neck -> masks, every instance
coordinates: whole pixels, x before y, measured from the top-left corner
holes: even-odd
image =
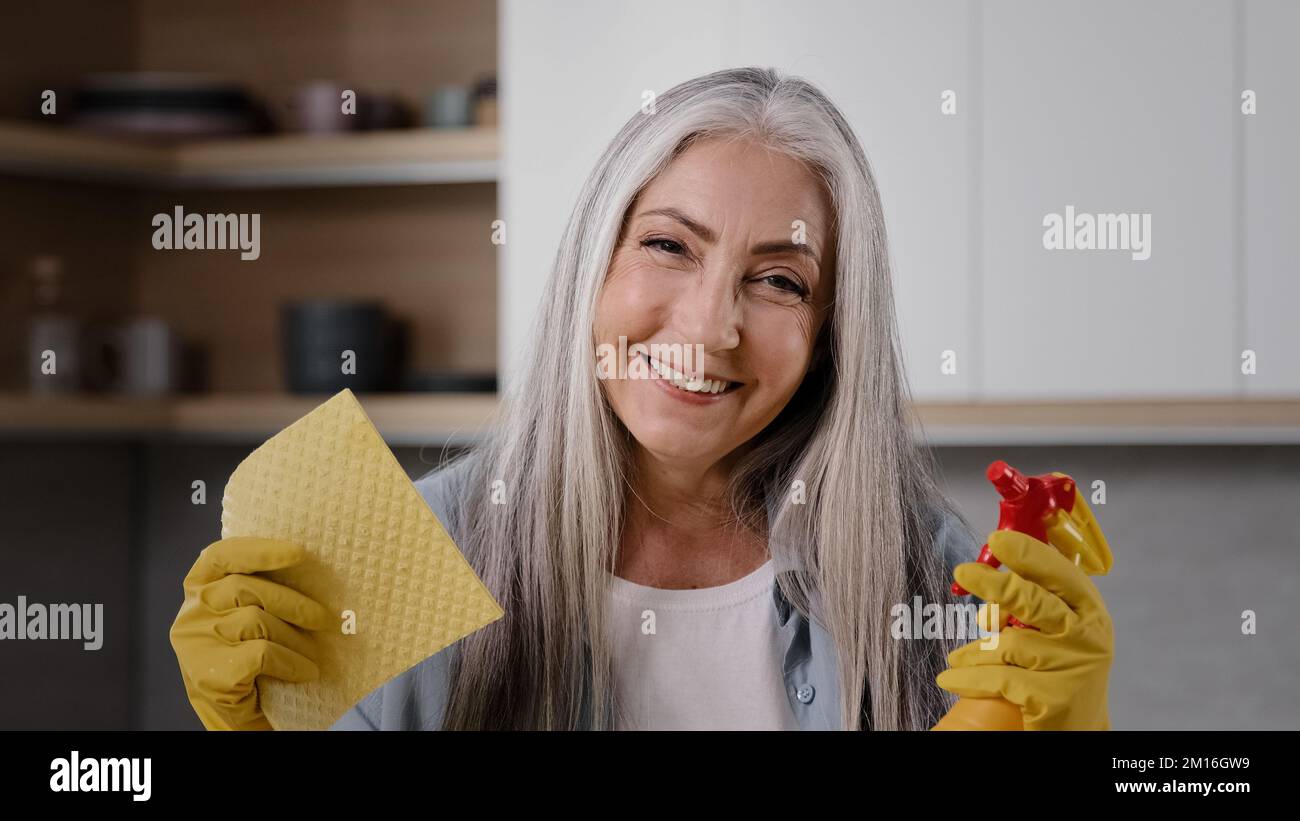
[[[630,482],[622,542],[615,571],[620,577],[652,587],[681,588],[717,586],[741,578],[767,560],[766,539],[743,528],[736,520],[727,492],[735,455],[712,464],[667,462],[637,447]]]
[[[631,507],[640,509],[643,514],[675,529],[695,529],[716,530],[724,528],[734,519],[727,496],[732,458],[711,464],[685,464],[660,459],[637,447],[631,479]]]

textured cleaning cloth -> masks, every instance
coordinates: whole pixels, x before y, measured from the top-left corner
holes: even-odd
[[[315,632],[321,676],[317,682],[291,683],[265,676],[258,678],[260,705],[275,729],[320,729],[329,727],[360,699],[391,678],[502,616],[503,612],[424,501],[350,391],[344,390],[260,446],[236,468],[223,496],[222,537],[255,536],[289,541],[305,546],[308,556],[300,565],[264,574],[314,599],[340,615],[340,630]],[[355,634],[348,634],[344,610],[355,613]]]

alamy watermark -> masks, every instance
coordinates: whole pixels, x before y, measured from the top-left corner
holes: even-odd
[[[240,258],[245,261],[258,259],[260,255],[260,214],[232,213],[228,214],[212,213],[207,214],[185,213],[182,206],[175,205],[173,215],[164,212],[154,215],[150,223],[155,229],[152,238],[152,247],[157,250],[214,250],[237,249],[241,251]]]
[[[705,383],[703,365],[705,354],[703,344],[669,343],[628,343],[626,336],[619,336],[617,346],[611,343],[600,343],[596,348],[596,366],[598,379],[668,379],[675,382],[682,382],[696,390]]]
[[[995,602],[987,602],[986,615],[989,630],[979,622],[979,606],[973,603],[923,603],[922,596],[914,596],[912,603],[900,603],[892,606],[890,612],[891,619],[890,636],[894,639],[942,639],[964,641],[983,639],[979,647],[984,650],[995,650],[999,642],[999,605]]]
[[[1044,216],[1042,224],[1045,229],[1042,242],[1046,250],[1130,250],[1132,260],[1145,261],[1151,257],[1151,213],[1076,213],[1073,205],[1066,205],[1064,214],[1050,213]]]
[[[81,758],[78,750],[72,750],[68,758],[58,757],[51,761],[50,791],[55,792],[130,792],[133,801],[148,801],[151,796],[151,758]]]
[[[103,646],[103,604],[28,603],[26,596],[18,595],[16,605],[0,601],[0,640],[81,640],[85,650],[95,651]]]

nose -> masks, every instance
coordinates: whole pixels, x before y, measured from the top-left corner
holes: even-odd
[[[674,313],[676,328],[684,343],[703,345],[707,354],[734,349],[739,345],[743,321],[742,306],[738,297],[738,279],[733,275],[733,266],[720,266],[703,271],[676,296]]]

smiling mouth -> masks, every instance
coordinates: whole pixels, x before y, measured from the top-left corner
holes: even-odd
[[[641,355],[652,371],[675,388],[687,393],[699,395],[718,395],[727,393],[741,387],[745,383],[716,379],[694,379],[646,354]]]

